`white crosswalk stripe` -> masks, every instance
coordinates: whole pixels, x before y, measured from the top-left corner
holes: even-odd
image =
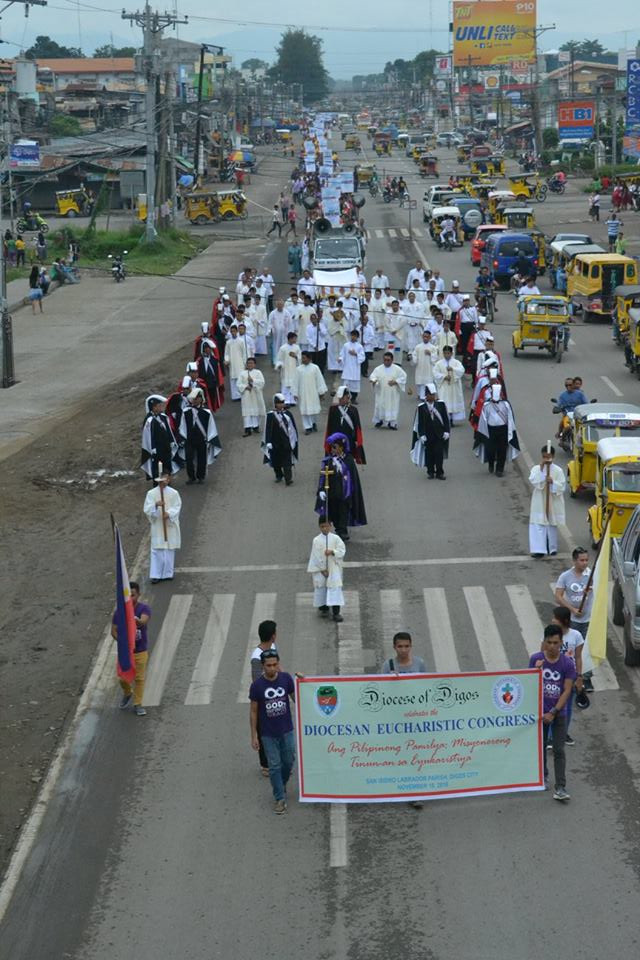
[[[147,673],[144,702],[148,706],[156,706],[160,704],[168,675],[188,617],[192,601],[192,595],[174,595],[171,600],[151,656],[149,669]]]
[[[406,228],[401,228],[401,233],[403,237],[408,238],[410,237],[410,233],[408,229]]]
[[[388,228],[388,236],[392,238],[396,238],[397,234],[396,230],[392,228]]]
[[[359,674],[377,670],[384,657],[390,656],[391,640],[396,631],[410,629],[418,653],[426,658],[427,668],[444,674],[469,669],[500,671],[524,667],[528,655],[539,650],[544,626],[529,588],[524,584],[494,584],[490,588],[474,585],[461,588],[423,587],[421,597],[396,587],[372,592],[370,587],[345,591],[344,621],[336,626],[319,616],[310,591],[280,596],[274,592],[249,595],[222,593],[210,595],[205,613],[200,596],[195,604],[193,594],[173,595],[151,652],[144,701],[146,706],[160,706],[168,680],[172,676],[172,695],[181,697],[186,706],[205,706],[219,701],[215,694],[218,685],[237,690],[236,703],[246,704],[251,681],[250,656],[258,641],[258,626],[262,620],[275,620],[278,606],[282,651],[287,667],[309,676],[321,674]],[[594,670],[594,686],[597,691],[620,689],[612,666],[606,660]],[[470,623],[477,645],[469,643]],[[238,630],[246,639],[237,644]],[[246,634],[249,609],[252,617]]]
[[[500,671],[509,669],[509,663],[487,595],[486,590],[482,587],[464,587],[463,591],[486,671]]]
[[[251,654],[258,644],[258,628],[261,621],[275,618],[276,593],[258,593],[255,597],[252,618],[243,666],[242,678],[237,699],[237,703],[249,703],[248,694],[251,681],[251,671],[250,660]]]
[[[403,238],[407,239],[416,238],[422,238],[425,232],[420,228],[412,225],[411,232],[407,227],[395,228],[376,228],[369,230],[365,230],[365,236],[367,240],[372,240],[375,234],[375,239],[396,238],[400,235]]]
[[[214,595],[211,602],[210,610],[202,642],[185,701],[186,705],[205,705],[211,702],[212,690],[218,671],[221,658],[227,641],[235,595],[227,594],[224,595]]]
[[[384,236],[384,231],[380,229],[376,229],[375,232],[377,238],[383,238]]]
[[[434,671],[443,673],[460,671],[446,598],[446,592],[444,588],[424,588],[423,593],[429,631],[434,660]]]

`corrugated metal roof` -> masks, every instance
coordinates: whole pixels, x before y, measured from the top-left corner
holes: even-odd
[[[133,57],[115,57],[113,58],[79,58],[37,59],[36,63],[39,68],[49,69],[56,73],[84,73],[89,74],[94,73],[135,72],[135,61]]]

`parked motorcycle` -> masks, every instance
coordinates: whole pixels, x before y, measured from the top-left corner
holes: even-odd
[[[111,271],[113,279],[118,283],[126,279],[126,271],[123,257],[127,255],[128,251],[124,250],[122,254],[119,254],[114,257],[113,255],[109,254],[109,258],[112,262]]]

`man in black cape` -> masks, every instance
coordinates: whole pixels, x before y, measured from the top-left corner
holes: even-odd
[[[347,436],[341,433],[335,433],[326,438],[331,453],[322,460],[317,492],[315,512],[328,517],[333,523],[337,534],[344,540],[349,540],[348,527],[366,525],[367,521],[363,495],[355,460],[350,451],[350,445]]]
[[[450,423],[446,406],[443,402],[437,400],[437,393],[435,385],[431,383],[426,385],[425,392],[425,400],[418,405],[414,421],[413,430],[411,459],[418,466],[426,466],[429,478],[445,479],[443,460],[448,457],[448,451],[450,431]]]
[[[363,442],[363,436],[358,408],[351,403],[351,396],[347,386],[339,386],[336,395],[338,402],[329,408],[325,440],[325,453],[329,453],[329,443],[328,439],[332,434],[340,433],[347,437],[350,450],[356,463],[361,465],[366,464],[366,460]]]
[[[146,398],[145,404],[147,412],[143,423],[141,445],[141,467],[148,477],[155,482],[159,476],[161,463],[163,470],[169,473],[175,473],[180,469],[179,446],[173,427],[171,419],[165,412],[167,399],[160,395],[152,395]]]
[[[276,393],[273,398],[274,409],[267,412],[263,442],[264,458],[263,462],[270,465],[274,471],[276,484],[284,479],[287,487],[293,483],[292,474],[292,468],[298,458],[298,431],[292,414],[286,407],[285,397],[281,393]]]

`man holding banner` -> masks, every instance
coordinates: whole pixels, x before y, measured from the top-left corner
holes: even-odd
[[[545,627],[541,653],[535,653],[530,656],[529,667],[540,669],[542,673],[543,707],[543,740],[545,771],[545,781],[547,777],[546,752],[547,741],[551,732],[553,752],[555,781],[553,799],[563,802],[569,800],[570,796],[566,790],[566,769],[565,749],[567,726],[567,706],[576,678],[576,667],[572,658],[561,653],[563,638],[561,627],[556,623]]]

